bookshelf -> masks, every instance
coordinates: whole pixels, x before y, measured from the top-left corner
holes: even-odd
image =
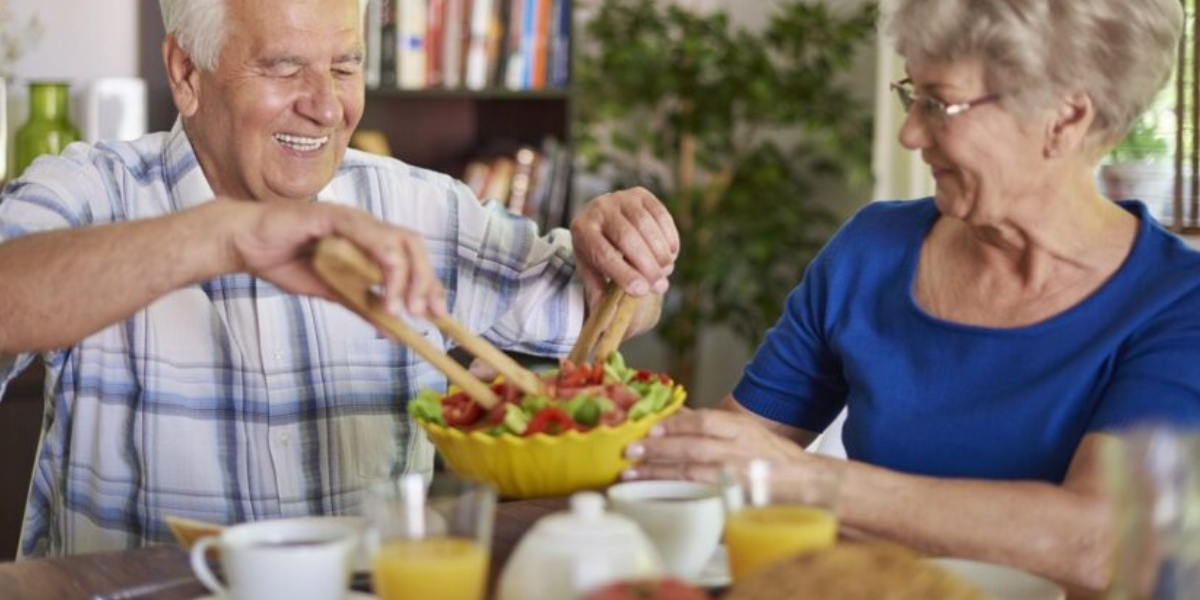
[[[370,0],[365,21],[367,104],[360,130],[371,130],[384,134],[390,154],[409,163],[446,173],[464,180],[479,196],[500,199],[510,210],[533,218],[544,227],[562,225],[569,215],[571,112],[570,74],[572,23],[571,0]]]
[[[443,90],[439,89],[421,90],[378,89],[368,91],[365,112],[359,128],[377,130],[386,134],[392,155],[408,163],[446,173],[459,178],[463,176],[468,162],[497,142],[537,146],[549,135],[561,141],[571,139],[571,97],[567,90],[536,92]]]

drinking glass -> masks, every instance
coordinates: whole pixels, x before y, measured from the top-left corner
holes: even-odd
[[[1200,597],[1200,432],[1155,427],[1143,428],[1122,434],[1121,443],[1107,447],[1104,455],[1105,473],[1115,509],[1115,551],[1113,557],[1113,579],[1105,598],[1109,600],[1127,600],[1151,598],[1155,600],[1193,600]]]
[[[483,600],[486,592],[490,546],[496,501],[495,491],[487,485],[439,475],[432,487],[427,487],[425,478],[418,474],[410,474],[369,488],[364,503],[364,511],[368,521],[368,548],[373,558],[374,590],[379,600]]]
[[[721,471],[721,489],[726,512],[724,536],[727,545],[732,578],[737,581],[766,566],[782,559],[832,546],[837,541],[838,525],[835,506],[840,480],[832,471],[799,469],[794,466],[762,460],[754,460],[742,465],[727,465]]]

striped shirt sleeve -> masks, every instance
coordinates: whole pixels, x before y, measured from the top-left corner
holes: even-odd
[[[457,237],[458,251],[455,310],[458,316],[495,344],[506,350],[544,356],[562,356],[570,350],[581,326],[584,315],[583,287],[576,275],[570,233],[558,228],[541,237],[532,221],[509,213],[497,202],[481,204],[465,185],[456,181],[453,192],[459,215]]]

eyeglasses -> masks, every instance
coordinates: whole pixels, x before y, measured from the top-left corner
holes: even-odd
[[[974,107],[995,102],[1002,98],[1002,94],[995,94],[967,102],[948,104],[926,95],[916,94],[911,79],[906,79],[889,85],[895,91],[902,106],[906,112],[910,111],[915,104],[919,107],[919,114],[927,123],[941,127],[945,125],[949,118],[966,112]]]

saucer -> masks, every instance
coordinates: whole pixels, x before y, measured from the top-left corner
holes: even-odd
[[[997,600],[1064,600],[1066,596],[1064,591],[1052,582],[1042,577],[1014,568],[984,562],[962,559],[938,558],[929,561],[952,572]]]
[[[343,600],[377,600],[377,597],[374,595],[356,591],[349,591],[343,598]],[[194,599],[197,600],[227,600],[226,596],[214,595],[207,595]]]
[[[687,581],[692,585],[707,589],[728,587],[732,581],[728,564],[727,547],[721,544],[698,575]]]

